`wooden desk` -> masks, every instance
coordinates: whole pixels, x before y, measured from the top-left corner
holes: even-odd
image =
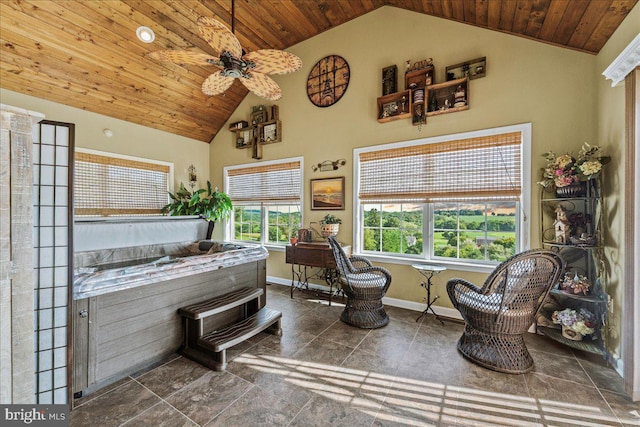
[[[328,299],[330,306],[334,292],[333,288],[338,282],[339,274],[336,268],[336,262],[328,242],[317,242],[309,243],[299,242],[297,245],[286,245],[286,263],[292,265],[291,299],[295,290],[304,291],[313,291],[320,297]],[[309,287],[309,279],[315,279],[324,280],[329,287],[328,293],[317,290],[311,290]],[[348,256],[350,253],[350,246],[342,246]],[[318,268],[319,270],[310,273],[308,268]]]

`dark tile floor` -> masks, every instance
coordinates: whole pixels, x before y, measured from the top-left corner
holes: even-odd
[[[443,327],[431,315],[416,323],[417,312],[387,306],[391,321],[388,326],[375,330],[363,330],[347,326],[339,320],[340,306],[329,306],[298,296],[291,300],[286,286],[268,285],[268,306],[283,311],[283,337],[262,334],[228,351],[230,362],[225,372],[215,372],[177,355],[158,367],[127,378],[80,400],[71,414],[71,426],[243,426],[496,426],[500,425],[527,426],[640,426],[640,404],[630,402],[622,393],[622,381],[615,371],[605,366],[601,360],[569,349],[543,337],[527,334],[527,344],[536,364],[533,372],[522,375],[502,374],[479,367],[467,361],[456,351],[456,342],[464,326],[459,322],[447,321]]]

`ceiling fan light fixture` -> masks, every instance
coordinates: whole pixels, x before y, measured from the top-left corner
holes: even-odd
[[[150,57],[157,60],[174,62],[180,64],[211,65],[221,69],[208,76],[202,84],[202,91],[205,95],[212,96],[224,93],[233,83],[236,78],[248,89],[255,94],[265,99],[274,101],[281,98],[282,92],[278,84],[267,74],[284,74],[294,72],[301,68],[302,62],[297,56],[285,51],[273,49],[261,49],[248,53],[244,53],[241,45],[236,36],[222,22],[210,17],[200,16],[197,21],[199,31],[202,38],[213,48],[214,54],[219,56],[180,50],[168,50],[149,53]]]
[[[141,26],[136,29],[136,34],[139,40],[145,43],[152,43],[155,39],[155,34],[151,28],[145,26]]]

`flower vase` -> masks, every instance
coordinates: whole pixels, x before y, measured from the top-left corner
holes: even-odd
[[[569,327],[563,325],[562,328],[562,336],[570,340],[577,341],[581,341],[583,337],[583,335],[575,331]]]
[[[577,181],[579,182],[574,182],[567,186],[561,187],[556,187],[556,196],[559,198],[565,198],[584,197],[586,194],[586,181]]]

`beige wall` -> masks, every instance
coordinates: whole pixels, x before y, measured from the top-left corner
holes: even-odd
[[[622,257],[618,249],[621,243],[623,174],[624,87],[611,88],[600,74],[639,31],[640,9],[636,6],[598,56],[581,53],[487,30],[390,7],[384,7],[288,49],[302,58],[304,66],[298,73],[275,77],[283,90],[283,99],[277,102],[283,124],[283,142],[264,147],[264,160],[304,155],[305,224],[320,219],[326,212],[309,210],[308,179],[345,175],[347,184],[346,210],[337,212],[344,221],[339,238],[351,244],[353,195],[350,190],[353,182],[353,148],[527,122],[532,122],[532,200],[530,220],[531,247],[540,246],[536,182],[544,151],[576,151],[584,141],[605,146],[614,161],[606,169],[607,236],[610,292],[613,298],[611,350],[617,349],[622,291]],[[0,88],[0,103],[45,113],[46,119],[76,123],[76,146],[175,163],[175,184],[187,181],[187,167],[193,163],[199,171],[199,184],[203,186],[209,172],[214,185],[222,186],[223,166],[255,162],[247,150],[236,150],[226,124],[211,145]],[[470,81],[470,110],[431,118],[421,131],[407,120],[380,125],[376,120],[376,97],[381,96],[381,68],[394,64],[399,68],[399,88],[404,86],[402,71],[406,60],[418,61],[431,57],[435,62],[437,83],[443,81],[445,66],[481,56],[487,56],[487,77]],[[305,90],[307,74],[315,62],[328,54],[338,54],[346,58],[351,67],[351,83],[343,99],[330,108],[317,108],[308,101]],[[389,297],[423,303],[423,291],[418,285],[420,276],[407,265],[387,264],[394,277]],[[480,284],[486,274],[447,270],[436,279],[439,304],[450,306],[443,284],[450,277],[459,275]],[[271,251],[268,266],[268,275],[287,279],[291,275],[282,252]],[[334,173],[311,172],[312,163],[347,158],[347,166]],[[268,103],[250,94],[228,121],[248,120],[250,106]],[[104,128],[113,129],[114,136],[108,139],[101,133]],[[222,227],[215,227],[219,238]]]
[[[612,161],[605,171],[605,235],[607,267],[607,291],[612,298],[611,310],[609,317],[609,337],[608,348],[616,358],[620,356],[622,318],[621,318],[625,284],[624,275],[624,255],[621,251],[624,232],[624,183],[627,178],[624,174],[625,154],[625,90],[624,83],[611,88],[611,80],[606,80],[601,74],[640,32],[640,7],[635,7],[596,57],[597,93],[597,103],[598,141],[612,155]]]
[[[543,164],[542,153],[549,150],[578,150],[584,141],[598,144],[595,105],[598,76],[595,56],[471,26],[390,7],[384,7],[288,49],[301,57],[304,65],[296,74],[275,77],[283,91],[283,98],[278,102],[283,128],[283,143],[265,146],[263,161],[292,156],[304,156],[305,224],[320,219],[326,212],[309,210],[308,179],[346,175],[347,195],[346,210],[336,213],[345,221],[339,235],[341,241],[352,243],[352,206],[353,148],[528,122],[532,122],[532,202],[530,219],[531,247],[540,247],[536,179]],[[432,57],[436,68],[436,82],[445,81],[445,66],[482,56],[487,56],[487,77],[470,81],[470,110],[428,118],[428,123],[420,129],[411,125],[410,119],[383,124],[376,122],[376,98],[381,95],[381,69],[395,63],[399,70],[399,87],[404,87],[403,73],[405,60],[417,61]],[[306,78],[314,63],[328,54],[340,54],[350,63],[351,82],[343,98],[330,108],[318,108],[310,103],[306,94]],[[223,129],[211,143],[211,173],[214,181],[222,182],[222,166],[254,162],[249,151],[234,149],[232,133]],[[409,265],[385,264],[393,276],[393,283],[388,293],[389,297],[422,303],[425,291],[418,286],[420,276]],[[449,277],[461,276],[480,284],[487,274],[448,270],[438,276],[436,290],[441,296],[438,304],[451,306],[443,285]],[[289,279],[290,271],[281,252],[270,251],[267,275]],[[333,173],[312,172],[311,164],[334,159],[347,158],[347,166]],[[251,106],[267,102],[250,94],[230,118],[230,122],[247,119]]]
[[[198,169],[199,186],[205,186],[209,171],[209,147],[207,143],[187,138],[98,114],[33,97],[4,89],[0,89],[0,103],[44,113],[46,120],[75,123],[75,141],[76,147],[85,148],[174,163],[174,189],[182,182],[187,183],[188,178],[187,168],[192,164]],[[105,128],[112,129],[113,137],[108,138],[102,133]]]

